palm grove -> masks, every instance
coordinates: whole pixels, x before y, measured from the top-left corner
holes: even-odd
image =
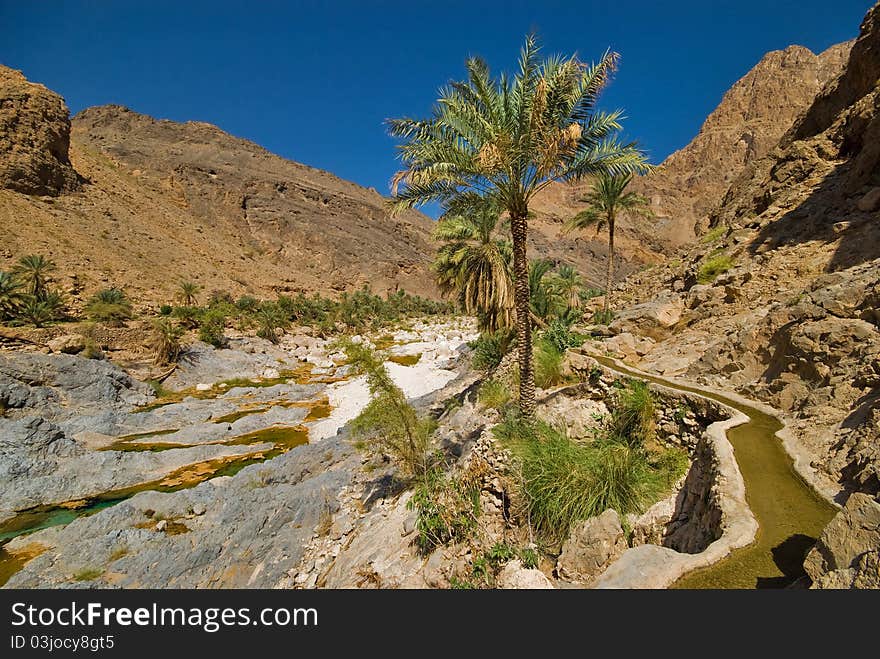
[[[605,112],[597,108],[598,96],[614,72],[619,55],[609,51],[595,64],[585,64],[576,58],[540,57],[536,37],[528,36],[521,51],[516,73],[493,77],[483,59],[471,58],[466,61],[467,79],[443,87],[429,119],[404,118],[389,120],[391,135],[402,139],[398,152],[405,168],[393,178],[394,207],[404,209],[428,202],[440,202],[447,209],[435,233],[443,242],[436,265],[441,288],[458,294],[465,310],[476,314],[485,330],[496,330],[512,322],[515,326],[519,373],[519,407],[523,418],[532,418],[536,409],[532,325],[542,318],[535,311],[536,303],[552,304],[552,288],[541,284],[550,266],[539,261],[530,265],[526,255],[530,203],[539,192],[555,181],[570,183],[586,179],[620,181],[621,194],[632,175],[650,169],[643,154],[632,144],[619,139],[621,111]],[[556,273],[556,291],[567,286],[571,298],[573,271]],[[592,212],[576,221],[571,228],[581,228],[597,214]],[[604,216],[612,232],[614,213]],[[497,230],[503,214],[505,231]]]

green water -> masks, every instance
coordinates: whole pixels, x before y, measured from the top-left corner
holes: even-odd
[[[422,355],[419,353],[412,355],[393,355],[388,357],[387,361],[393,362],[400,365],[410,367],[418,363]]]
[[[749,546],[736,550],[716,564],[684,575],[672,587],[686,589],[709,588],[725,589],[784,588],[803,576],[803,558],[837,510],[807,484],[795,470],[791,459],[775,434],[782,426],[779,420],[755,408],[698,388],[679,385],[659,377],[644,375],[621,366],[605,357],[596,359],[605,366],[621,374],[653,382],[681,391],[698,394],[736,409],[749,417],[749,421],[726,431],[744,480],[747,501],[760,526],[755,541]]]
[[[246,434],[224,442],[224,445],[251,445],[269,442],[274,446],[270,449],[234,458],[218,458],[180,468],[160,479],[127,488],[109,491],[94,497],[55,505],[40,506],[18,513],[15,517],[0,524],[0,587],[31,558],[37,554],[10,554],[2,546],[13,538],[54,526],[65,525],[80,517],[91,515],[144,491],[173,492],[193,487],[204,481],[221,476],[233,476],[247,466],[268,460],[308,442],[308,431],[304,426],[290,427],[274,427]],[[162,450],[161,445],[153,446],[146,443],[144,450]]]

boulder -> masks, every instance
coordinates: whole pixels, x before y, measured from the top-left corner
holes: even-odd
[[[637,337],[630,332],[624,332],[608,339],[604,341],[605,348],[616,356],[626,361],[637,361],[649,352],[654,345],[654,341],[648,338]]]
[[[609,328],[614,334],[627,333],[632,333],[661,340],[668,336],[671,329],[678,323],[684,310],[684,304],[680,295],[670,291],[664,291],[654,299],[618,312]]]
[[[872,212],[880,209],[880,187],[874,187],[863,196],[859,200],[857,204],[858,209],[865,212]]]
[[[534,568],[530,569],[525,568],[519,559],[516,559],[507,563],[498,575],[497,582],[497,587],[503,589],[554,589],[552,582],[539,570]]]
[[[880,503],[867,494],[855,493],[850,496],[844,509],[837,513],[825,528],[816,544],[804,560],[804,568],[812,580],[814,588],[845,588],[864,587],[859,585],[873,583],[875,588],[880,586],[880,575],[878,571],[878,552],[880,548]]]
[[[78,334],[66,335],[58,337],[49,341],[47,345],[53,353],[73,354],[77,354],[81,352],[86,348],[87,343],[86,338]]]
[[[589,380],[592,374],[600,369],[599,364],[594,358],[574,350],[567,350],[562,363],[562,373],[563,377],[574,377],[581,381],[585,381]]]
[[[600,574],[628,548],[627,542],[617,512],[612,509],[608,509],[600,515],[589,519],[575,526],[570,536],[563,546],[557,565],[557,572],[560,578],[577,583],[588,583]]]

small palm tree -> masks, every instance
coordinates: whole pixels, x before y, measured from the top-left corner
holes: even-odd
[[[563,304],[560,297],[552,284],[551,274],[554,266],[553,262],[546,258],[530,262],[528,281],[529,285],[531,318],[537,324],[544,326],[548,320],[562,310]]]
[[[194,282],[186,280],[188,281],[181,281],[179,285],[178,298],[180,302],[183,306],[195,306],[197,303],[197,294],[201,291],[201,287]]]
[[[445,203],[465,197],[491,197],[509,217],[511,226],[514,290],[520,382],[519,403],[524,418],[534,417],[535,391],[528,278],[529,268],[526,251],[530,202],[536,194],[555,181],[572,182],[601,173],[623,174],[645,169],[643,155],[631,144],[621,144],[615,136],[620,129],[620,112],[607,113],[596,110],[598,96],[615,69],[618,55],[607,51],[596,65],[586,65],[576,58],[549,57],[541,62],[536,38],[529,35],[520,54],[518,72],[493,78],[485,62],[477,57],[466,60],[467,81],[454,82],[441,91],[431,117],[423,120],[404,118],[389,121],[391,134],[404,140],[398,149],[405,169],[394,176],[392,187],[396,211],[432,201]]]
[[[561,264],[557,269],[551,284],[561,298],[565,300],[567,308],[571,310],[575,310],[581,307],[581,294],[584,284],[584,280],[572,265],[565,264]]]
[[[147,339],[147,345],[153,352],[154,362],[158,365],[165,365],[175,363],[178,359],[182,351],[181,339],[184,333],[184,329],[177,325],[169,318],[158,318],[153,320],[152,330]]]
[[[41,255],[28,255],[20,258],[18,262],[11,270],[12,274],[18,278],[26,288],[26,292],[37,300],[42,300],[46,297],[48,284],[51,280],[49,275],[58,268],[55,263]]]
[[[492,332],[513,325],[513,286],[510,269],[511,257],[511,246],[509,241],[498,236],[499,211],[496,205],[485,203],[465,208],[458,212],[447,212],[439,221],[433,233],[434,239],[442,243],[433,266],[438,278],[438,285],[443,293],[456,295],[464,311],[478,316],[481,330]]]
[[[89,318],[96,321],[108,323],[113,326],[120,326],[132,317],[132,305],[123,290],[114,287],[98,291],[85,305],[85,311]]]
[[[257,326],[258,324],[257,335],[267,340],[276,345],[279,341],[278,331],[285,329],[289,326],[289,321],[277,304],[273,303],[264,303],[260,307],[256,314]]]
[[[22,291],[22,285],[11,274],[4,272],[0,272],[0,320],[6,320],[12,318],[16,315],[24,301],[25,297]]]
[[[588,204],[587,208],[579,213],[566,224],[565,232],[583,229],[592,226],[596,226],[596,234],[607,226],[609,238],[609,251],[606,275],[606,286],[603,315],[607,319],[609,315],[610,303],[614,278],[614,247],[615,221],[619,213],[639,214],[649,217],[653,215],[648,206],[650,200],[634,192],[625,192],[632,179],[632,174],[615,175],[611,174],[601,174],[595,178],[591,191],[581,199]]]

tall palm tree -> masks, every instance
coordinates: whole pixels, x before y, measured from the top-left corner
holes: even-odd
[[[11,273],[19,279],[25,287],[28,294],[37,300],[45,299],[47,292],[47,286],[50,280],[50,273],[57,269],[55,263],[41,255],[27,255],[20,258],[18,262],[12,268]]]
[[[201,289],[199,285],[191,281],[181,281],[179,285],[178,298],[183,306],[195,306],[197,302],[197,296]]]
[[[584,280],[574,267],[568,264],[560,264],[552,280],[551,284],[564,301],[568,309],[576,310],[581,307],[581,302],[580,293],[584,285]]]
[[[555,181],[574,181],[604,172],[619,174],[644,170],[644,158],[632,144],[623,144],[616,138],[621,112],[604,113],[595,109],[598,95],[612,74],[619,56],[607,51],[597,64],[586,65],[574,57],[540,59],[536,37],[529,35],[521,52],[517,73],[493,78],[486,63],[477,57],[466,60],[467,81],[453,82],[441,91],[431,117],[423,120],[404,118],[389,121],[391,135],[404,139],[398,150],[405,168],[391,181],[396,211],[431,201],[447,202],[462,197],[486,196],[495,200],[510,218],[512,242],[514,290],[520,382],[519,408],[526,419],[534,416],[535,396],[529,299],[527,247],[529,204],[536,194]]]
[[[443,294],[455,294],[465,312],[477,315],[482,329],[491,332],[513,325],[513,285],[510,268],[511,258],[511,243],[498,235],[500,212],[496,205],[486,202],[481,204],[451,209],[441,217],[433,233],[433,238],[441,243],[433,266],[438,278],[438,284]]]
[[[566,224],[565,231],[568,232],[592,226],[596,226],[596,233],[607,227],[608,231],[609,251],[606,276],[606,290],[604,300],[604,318],[608,318],[614,278],[614,245],[615,223],[618,213],[629,213],[649,216],[653,215],[649,208],[649,200],[640,194],[625,191],[632,179],[632,174],[600,174],[595,178],[591,190],[580,200],[588,203],[587,208],[579,213]]]

